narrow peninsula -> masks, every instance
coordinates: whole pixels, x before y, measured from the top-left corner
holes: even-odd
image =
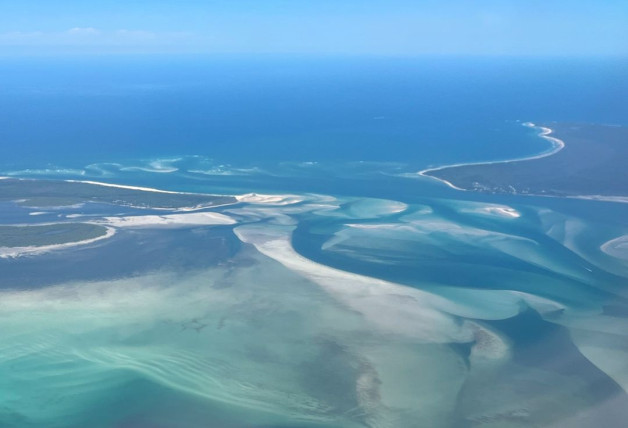
[[[542,132],[541,136],[565,144],[554,143],[557,149],[548,154],[517,160],[449,166],[422,171],[421,175],[428,176],[441,180],[458,189],[491,193],[525,194],[564,197],[574,197],[607,200],[628,201],[628,169],[625,164],[628,157],[628,127],[593,124],[567,124],[552,123],[541,125],[540,130],[551,130],[551,138],[547,132]]]

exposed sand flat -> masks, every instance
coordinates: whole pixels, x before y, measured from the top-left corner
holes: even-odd
[[[151,206],[150,209],[157,211],[165,211],[175,213],[189,213],[203,210],[211,208],[215,208],[224,206],[233,205],[233,202],[228,202],[230,203],[218,204],[209,203],[205,204],[200,204],[192,206],[174,208],[170,207]],[[123,206],[131,208],[144,210],[147,208],[146,206],[129,204],[126,204]]]
[[[470,326],[458,323],[455,318],[446,313],[446,309],[455,309],[457,305],[439,296],[420,290],[402,286],[386,281],[347,272],[316,263],[298,254],[292,247],[290,241],[291,228],[262,228],[251,226],[240,226],[235,229],[236,235],[244,242],[252,244],[263,254],[279,262],[289,269],[313,281],[344,304],[359,312],[370,322],[383,333],[400,335],[427,343],[468,342],[474,340],[475,332]]]
[[[600,248],[603,252],[611,256],[619,259],[628,261],[628,235],[624,235],[606,242]]]
[[[517,218],[521,217],[521,213],[515,209],[511,207],[504,205],[482,203],[478,203],[466,202],[462,207],[458,209],[459,212],[464,213],[476,214],[483,215],[494,216],[506,218]]]
[[[90,244],[99,241],[112,237],[115,233],[115,229],[108,227],[104,235],[95,238],[79,241],[53,245],[17,247],[0,247],[0,258],[14,258],[29,255],[35,255],[68,248]]]
[[[468,211],[469,212],[474,212],[479,214],[494,215],[502,217],[518,218],[522,215],[515,210],[511,208],[503,207],[488,207],[484,208],[480,208],[476,210]]]
[[[94,221],[94,224],[103,224],[116,227],[180,227],[191,226],[214,225],[224,225],[235,224],[237,221],[223,214],[211,212],[202,212],[198,213],[178,214],[170,214],[161,216],[157,215],[135,216],[105,217],[102,220]]]
[[[476,322],[466,321],[465,323],[470,326],[474,330],[475,338],[475,344],[472,346],[471,351],[470,358],[472,362],[476,362],[479,360],[498,360],[506,358],[510,355],[510,347],[506,339],[501,335],[491,329],[482,326]]]
[[[142,191],[149,192],[161,193],[172,194],[182,194],[182,192],[169,191],[152,188],[135,186],[123,185],[107,183],[94,181],[84,180],[65,180],[63,181],[74,183],[79,183],[95,185],[106,187],[118,188],[122,189]]]
[[[283,195],[272,195],[264,194],[250,193],[248,194],[238,195],[234,197],[240,202],[255,204],[280,205],[287,205],[299,203],[305,200],[302,196],[296,195],[287,194]]]
[[[519,212],[512,208],[498,207],[494,208],[487,208],[486,211],[490,213],[495,213],[508,217],[517,218],[521,216]]]

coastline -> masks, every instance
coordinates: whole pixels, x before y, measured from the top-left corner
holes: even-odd
[[[163,208],[153,208],[160,209],[176,212],[190,212],[219,207],[233,205],[240,203],[270,205],[275,205],[279,206],[295,204],[303,202],[305,199],[299,195],[287,194],[260,194],[256,193],[238,194],[226,194],[204,193],[176,191],[172,191],[148,187],[114,184],[88,180],[64,180],[62,181],[73,183],[78,183],[129,190],[166,194],[181,195],[208,196],[231,197],[235,199],[236,202],[213,205],[200,205],[188,207],[183,207],[175,209]],[[140,208],[142,207],[131,206],[135,208]]]
[[[233,205],[239,203],[237,195],[231,195],[195,192],[164,190],[156,188],[121,184],[117,184],[88,180],[22,177],[3,177],[2,183],[11,182],[13,187],[23,185],[27,187],[27,198],[22,201],[24,195],[13,188],[9,189],[9,193],[2,195],[4,200],[11,200],[24,202],[34,198],[28,207],[44,210],[56,207],[69,207],[76,200],[83,198],[85,201],[110,203],[116,205],[138,209],[151,209],[159,211],[180,212],[194,212],[217,207]],[[54,198],[69,199],[69,203],[61,202],[53,206],[37,203],[41,198],[45,199]],[[47,188],[58,185],[60,193],[57,194],[54,188],[43,194],[32,189],[37,189],[40,183]],[[75,189],[66,186],[82,186]],[[119,193],[111,193],[119,189]],[[104,189],[100,192],[97,188]],[[51,197],[50,192],[55,193]]]
[[[114,184],[95,181],[87,180],[68,180],[61,180],[69,183],[80,183],[108,187],[123,189],[157,193],[170,194],[194,195],[213,196],[233,196],[231,195],[212,195],[200,193],[184,192],[170,191],[147,187],[135,186],[118,184]]]
[[[12,247],[0,247],[0,259],[15,258],[27,255],[35,255],[49,252],[89,244],[110,238],[115,235],[116,231],[114,227],[106,227],[107,231],[103,235],[85,240],[50,245],[38,246]]]
[[[444,169],[468,166],[476,166],[498,164],[504,164],[538,159],[550,156],[555,154],[562,150],[565,146],[565,143],[561,140],[555,137],[549,136],[554,132],[551,128],[540,126],[538,126],[531,122],[526,122],[521,125],[523,126],[537,129],[540,131],[537,136],[546,140],[552,144],[552,147],[545,151],[538,154],[524,157],[502,160],[452,164],[431,168],[424,169],[418,172],[417,175],[436,180],[445,184],[449,187],[461,191],[469,191],[466,189],[460,188],[449,181],[429,174],[430,172],[443,170]]]

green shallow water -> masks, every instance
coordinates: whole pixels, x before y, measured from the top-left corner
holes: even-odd
[[[6,427],[99,427],[285,427],[528,426],[568,422],[579,427],[600,419],[611,425],[624,417],[627,349],[621,345],[628,319],[620,314],[627,303],[621,289],[624,261],[605,255],[598,247],[608,237],[622,234],[622,223],[599,225],[589,219],[531,205],[510,206],[458,200],[424,200],[422,204],[404,204],[390,200],[304,195],[270,200],[248,199],[241,203],[210,209],[232,217],[236,225],[114,226],[116,235],[101,242],[34,255],[0,259],[0,267],[7,273],[1,293],[0,418]],[[122,215],[152,214],[151,210],[90,205],[60,208],[54,214],[61,222],[78,218],[96,222]],[[15,216],[28,216],[28,210],[8,204],[5,210]],[[63,266],[64,276],[55,276],[54,266]],[[136,269],[123,270],[124,260]],[[107,269],[93,270],[107,260]]]
[[[604,253],[604,245],[628,235],[628,204],[534,196],[460,192],[416,173],[440,165],[526,157],[548,150],[548,143],[521,122],[572,122],[626,125],[628,90],[624,59],[408,58],[200,58],[130,57],[12,59],[3,64],[0,86],[0,176],[39,179],[31,182],[0,180],[0,226],[88,222],[113,228],[115,235],[101,241],[20,255],[0,249],[0,427],[118,428],[481,427],[616,427],[628,419],[627,263],[619,247]],[[217,195],[266,193],[271,199],[250,195],[237,204],[231,197],[147,192],[82,183],[60,184],[52,179],[84,180]],[[235,223],[210,224],[209,217],[164,217],[194,214],[189,208],[230,217]],[[119,219],[154,215],[140,227],[123,226]]]

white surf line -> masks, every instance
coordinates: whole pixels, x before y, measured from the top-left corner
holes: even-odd
[[[628,196],[615,196],[609,195],[611,196],[597,195],[571,195],[563,197],[574,199],[579,199],[597,201],[607,202],[622,203],[628,203]],[[552,195],[535,195],[538,196],[545,196],[552,197]]]
[[[524,126],[541,130],[538,136],[547,140],[552,144],[552,148],[539,154],[535,155],[512,159],[494,161],[490,161],[466,163],[451,164],[432,168],[428,168],[418,172],[419,176],[427,177],[441,182],[454,189],[462,191],[466,191],[469,189],[464,189],[456,186],[452,183],[444,179],[430,175],[428,173],[445,169],[466,166],[474,166],[509,163],[538,159],[553,155],[560,151],[565,147],[565,143],[561,140],[555,137],[550,136],[553,132],[552,128],[537,126],[531,122],[527,122],[522,125]]]
[[[15,258],[27,255],[35,255],[68,248],[89,244],[110,238],[116,233],[115,229],[111,227],[106,227],[106,234],[93,238],[85,240],[65,243],[41,246],[10,247],[0,247],[0,259],[5,258]]]

